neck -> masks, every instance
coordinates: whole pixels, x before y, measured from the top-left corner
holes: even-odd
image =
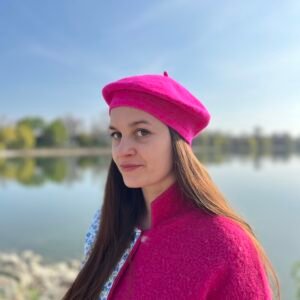
[[[162,183],[159,184],[154,186],[148,186],[142,189],[143,194],[147,210],[147,212],[145,216],[143,216],[142,221],[141,219],[140,225],[142,229],[149,229],[151,226],[151,203],[160,195],[167,189],[176,181],[175,177],[170,177]]]

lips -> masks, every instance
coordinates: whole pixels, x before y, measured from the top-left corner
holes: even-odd
[[[139,166],[141,165],[133,164],[122,164],[119,166],[127,168],[125,167],[132,167]]]
[[[124,164],[120,165],[120,166],[123,171],[129,171],[134,170],[141,166],[142,165],[128,164]]]

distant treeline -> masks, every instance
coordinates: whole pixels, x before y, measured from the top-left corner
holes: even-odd
[[[109,139],[105,131],[95,127],[89,132],[84,132],[81,125],[81,121],[79,119],[71,118],[58,118],[50,122],[47,122],[41,118],[37,117],[28,117],[20,120],[13,124],[3,126],[0,123],[0,149],[24,149],[70,147],[83,147],[106,146],[109,144]]]
[[[41,118],[37,117],[27,117],[20,120],[13,124],[7,125],[0,124],[0,150],[9,149],[22,149],[72,147],[109,147],[111,142],[110,137],[107,131],[99,126],[94,126],[90,131],[83,130],[80,120],[72,117],[56,119],[50,122],[47,122]],[[194,139],[193,146],[214,149],[214,151],[237,153],[265,153],[282,152],[286,153],[296,152],[300,152],[300,136],[294,139],[290,134],[286,133],[267,135],[263,135],[260,128],[255,128],[253,134],[236,136],[218,131],[211,131],[208,129]]]

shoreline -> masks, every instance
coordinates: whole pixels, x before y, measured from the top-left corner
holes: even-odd
[[[91,147],[76,147],[72,148],[44,148],[26,149],[14,150],[8,149],[10,150],[0,150],[0,158],[14,158],[19,157],[23,158],[32,157],[54,157],[87,156],[92,156],[111,155],[111,148]],[[200,150],[200,146],[194,146],[193,150],[197,151],[197,149]]]
[[[4,252],[0,251],[0,299],[10,300],[27,300],[42,299],[46,300],[55,299],[60,299],[64,294],[72,283],[79,271],[81,262],[73,259],[71,260],[48,264],[44,263],[42,256],[30,250],[25,250],[20,253],[12,252]]]
[[[80,156],[88,156],[109,155],[111,152],[111,148],[89,147],[91,148],[83,147],[77,147],[75,148],[43,148],[37,149],[4,150],[0,150],[0,158],[4,158],[27,157],[49,157]]]

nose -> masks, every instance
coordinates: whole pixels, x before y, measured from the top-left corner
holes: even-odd
[[[122,138],[118,144],[117,146],[116,144],[114,151],[116,156],[119,157],[131,155],[135,154],[136,150],[134,146],[134,141],[133,143],[131,139]]]

